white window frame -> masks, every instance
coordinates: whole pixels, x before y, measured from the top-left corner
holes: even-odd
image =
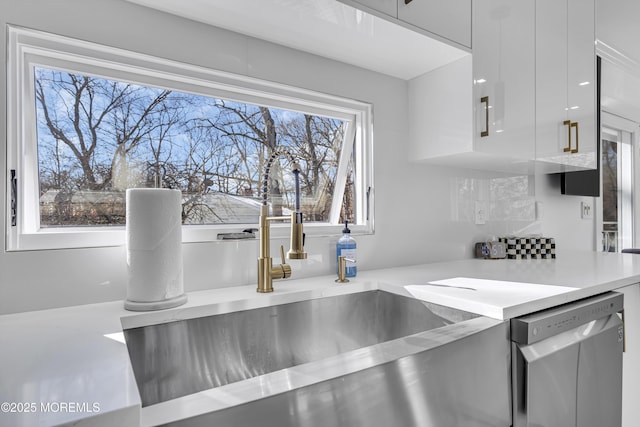
[[[634,196],[640,185],[640,174],[635,172],[640,156],[640,147],[638,140],[640,133],[640,123],[603,110],[601,114],[601,140],[606,132],[612,134],[618,133],[622,138],[619,142],[618,161],[618,189],[619,193],[618,204],[618,220],[619,228],[616,243],[618,253],[621,249],[640,247],[640,210],[638,199]],[[597,216],[595,237],[597,250],[602,251],[604,247],[603,220],[603,197],[596,197],[595,202]],[[603,182],[601,169],[600,184],[600,194],[603,195]]]
[[[125,226],[39,228],[39,190],[34,78],[34,68],[39,66],[150,85],[242,102],[269,106],[342,119],[349,123],[338,167],[338,181],[335,187],[342,189],[334,195],[334,206],[329,223],[306,223],[305,230],[306,236],[327,236],[339,234],[342,226],[337,224],[339,212],[335,207],[341,203],[349,160],[353,148],[356,152],[355,177],[356,198],[355,205],[356,218],[352,230],[360,235],[373,233],[372,117],[372,104],[308,90],[146,55],[10,25],[8,29],[7,98],[7,126],[6,251],[115,246],[123,245],[125,240]],[[183,242],[217,241],[217,233],[238,231],[258,224],[225,224],[221,225],[191,225],[183,227]],[[12,170],[16,170],[17,184],[17,210],[16,225],[12,225]],[[272,237],[286,237],[289,226],[273,224]],[[352,145],[345,141],[356,141]]]

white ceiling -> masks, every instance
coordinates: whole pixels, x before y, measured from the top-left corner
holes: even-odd
[[[640,68],[640,1],[636,0],[596,0],[597,32],[597,38],[613,48],[620,54]]]
[[[403,79],[410,79],[468,54],[448,45],[333,0],[126,0],[131,2],[254,37]]]

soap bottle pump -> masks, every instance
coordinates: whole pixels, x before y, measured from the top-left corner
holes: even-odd
[[[345,221],[345,226],[342,232],[342,237],[337,241],[336,250],[337,258],[343,255],[346,259],[346,277],[355,277],[357,272],[356,261],[356,240],[350,236],[351,231],[348,227],[348,221]]]

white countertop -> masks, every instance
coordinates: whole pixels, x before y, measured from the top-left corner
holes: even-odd
[[[274,282],[275,293],[257,294],[253,285],[190,293],[188,303],[178,308],[148,313],[135,313],[124,310],[122,301],[0,316],[0,405],[0,425],[23,426],[71,423],[78,425],[132,426],[151,423],[140,406],[140,400],[125,344],[117,341],[123,328],[127,328],[289,302],[297,300],[375,289],[410,295],[406,287],[415,285],[423,297],[433,302],[501,319],[507,319],[640,282],[640,256],[629,254],[605,254],[588,252],[562,253],[554,260],[465,260],[368,271],[362,272],[348,284],[336,284],[332,276]],[[459,287],[423,286],[428,282],[438,282]],[[454,278],[466,278],[464,283],[447,281]]]
[[[633,254],[623,254],[584,252],[561,252],[557,260],[486,260],[476,259],[437,263],[364,272],[358,277],[377,281],[379,286],[388,285],[400,287],[432,283],[455,278],[485,279],[489,281],[508,282],[515,284],[530,284],[528,291],[518,295],[507,286],[501,300],[491,300],[480,292],[459,292],[455,289],[429,287],[430,301],[460,309],[500,319],[508,319],[612,290],[632,284],[640,282],[640,257]],[[558,293],[540,291],[541,287],[536,285],[570,288]],[[411,294],[404,288],[405,295]],[[461,297],[456,299],[451,296]]]

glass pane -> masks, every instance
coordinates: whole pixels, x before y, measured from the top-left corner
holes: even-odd
[[[40,197],[40,219],[42,227],[122,225],[125,219],[125,189],[135,187],[153,187],[158,180],[165,187],[180,189],[183,193],[183,223],[188,224],[256,224],[258,220],[262,174],[265,163],[275,147],[286,147],[301,165],[302,208],[306,222],[328,222],[346,124],[344,120],[237,102],[68,72],[36,67],[35,79]],[[274,214],[285,213],[294,208],[294,183],[288,159],[281,159],[271,171],[270,200]],[[350,166],[343,206],[351,206],[348,216],[353,219],[354,171]]]
[[[606,252],[616,252],[618,233],[618,142],[602,139],[602,180],[603,228],[603,250]]]
[[[356,198],[356,191],[357,191],[354,180],[355,173],[354,170],[354,161],[353,155],[349,162],[347,173],[347,177],[342,204],[340,210],[339,223],[344,224],[347,220],[351,223],[355,222],[356,214],[357,216],[356,206],[354,202]]]

